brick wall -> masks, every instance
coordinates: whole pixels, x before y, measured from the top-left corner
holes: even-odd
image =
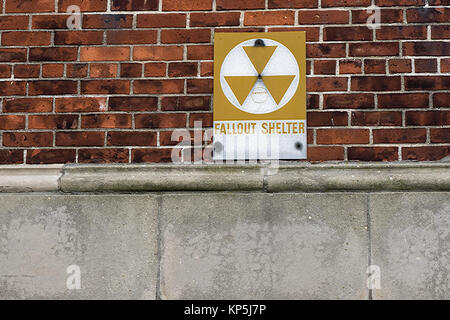
[[[214,32],[303,30],[307,32],[309,157],[310,161],[343,160],[389,161],[402,160],[438,160],[450,154],[450,22],[449,0],[158,0],[0,0],[0,107],[0,164],[26,163],[107,162],[159,162],[170,161],[171,148],[178,142],[171,142],[171,132],[176,128],[193,128],[193,121],[200,120],[209,128],[212,124],[212,88],[213,40]],[[65,12],[70,5],[79,5],[82,13],[82,30],[69,30],[66,23],[68,16]],[[381,7],[381,29],[373,30],[366,27],[367,9],[372,3]]]

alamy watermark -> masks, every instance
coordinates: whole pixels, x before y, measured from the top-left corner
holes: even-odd
[[[66,282],[66,286],[68,290],[80,290],[81,288],[81,270],[79,266],[77,265],[71,265],[67,267],[66,272],[66,273],[70,275],[68,276]]]

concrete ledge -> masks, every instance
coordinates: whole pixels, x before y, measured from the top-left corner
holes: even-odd
[[[24,192],[61,191],[69,193],[84,192],[127,192],[210,191],[251,191],[274,192],[299,191],[305,192],[348,191],[441,191],[450,190],[450,163],[334,163],[330,164],[282,163],[276,167],[268,165],[224,165],[220,164],[204,165],[186,165],[164,164],[124,165],[117,164],[107,165],[81,165],[21,166],[8,166],[0,167],[0,192]]]
[[[59,185],[58,181],[62,174],[63,165],[41,165],[37,166],[29,165],[23,165],[11,166],[0,166],[0,192],[38,192],[59,191]]]

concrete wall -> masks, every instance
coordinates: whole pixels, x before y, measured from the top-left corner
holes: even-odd
[[[116,179],[132,176],[138,186],[140,179],[131,167],[99,167],[79,168],[60,168],[62,176],[56,175],[58,190],[42,192],[28,192],[33,186],[21,189],[13,186],[14,177],[25,168],[10,168],[7,189],[15,192],[0,194],[0,299],[50,298],[55,299],[375,299],[449,299],[450,215],[449,168],[447,164],[414,166],[363,166],[352,168],[353,178],[360,182],[363,191],[349,190],[350,184],[341,184],[341,190],[304,191],[294,175],[288,173],[295,169],[283,167],[270,178],[263,175],[262,189],[250,188],[252,182],[257,183],[261,168],[246,167],[247,183],[241,182],[241,191],[223,181],[210,185],[211,191],[175,190],[181,169],[165,166],[137,168],[141,174],[163,175],[166,179],[148,181],[146,189],[153,189],[158,182],[163,191],[120,192],[106,191],[75,192],[75,179],[86,188],[90,169],[98,174],[91,181],[108,189],[108,182],[118,188]],[[218,168],[190,167],[190,178],[213,181],[229,169],[222,167]],[[367,289],[367,268],[370,264],[379,266],[381,274],[381,289]],[[70,265],[78,265],[81,271],[81,289],[68,289],[66,282],[71,275],[66,272]],[[364,188],[364,179],[373,169],[394,184],[384,183],[385,191],[377,184]],[[336,166],[300,167],[294,171],[321,170],[322,186],[327,176],[338,170]],[[267,192],[273,182],[284,175],[289,177],[278,192]],[[229,179],[243,179],[237,171],[229,170]],[[425,179],[434,179],[440,188],[433,188]],[[413,174],[417,185],[405,183]],[[400,179],[405,190],[394,190]],[[70,179],[73,190],[64,189]],[[110,173],[100,178],[103,170]]]

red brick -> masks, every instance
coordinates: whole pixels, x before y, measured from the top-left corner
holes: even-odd
[[[248,0],[244,1],[240,0],[216,0],[216,6],[217,10],[232,10],[237,9],[237,10],[241,9],[245,10],[254,9],[265,9],[265,0]]]
[[[384,24],[387,23],[399,23],[403,22],[403,11],[400,9],[380,9],[380,22]],[[352,10],[352,24],[367,23],[368,19],[373,13],[373,12],[365,10]]]
[[[5,99],[3,105],[3,112],[28,112],[32,113],[39,112],[52,112],[52,98],[17,98],[19,99],[13,98],[15,99]]]
[[[382,42],[378,43],[372,42],[374,43],[349,43],[349,52],[350,56],[362,57],[369,56],[399,56],[399,44],[396,42]]]
[[[21,31],[12,31],[10,32],[2,32],[2,45],[5,46],[46,46],[50,45],[51,37],[51,32],[35,31],[31,32]]]
[[[407,10],[407,19],[408,23],[421,23],[442,22],[449,22],[450,20],[449,18],[450,14],[450,8],[415,8]]]
[[[348,160],[371,161],[394,161],[398,160],[398,147],[348,147]]]
[[[450,43],[441,41],[417,41],[415,42],[407,42],[403,43],[403,54],[407,56],[446,56],[450,55]]]
[[[193,46],[188,46],[187,49],[187,56],[188,60],[212,60],[213,58],[213,49],[214,47],[210,45],[197,45]]]
[[[207,10],[211,10],[212,8],[212,0],[183,0],[171,1],[163,0],[163,8],[162,6],[163,11],[186,11]]]
[[[130,59],[130,47],[113,47],[109,46],[107,47],[81,47],[80,56],[80,61],[126,61]]]
[[[332,94],[330,95],[324,95],[324,109],[372,109],[375,107],[374,102],[374,94]]]
[[[401,89],[401,77],[389,77],[381,76],[377,77],[365,76],[356,76],[351,78],[351,90],[354,91],[397,91]]]
[[[173,97],[163,97],[161,100],[161,109],[164,111],[199,111],[210,110],[211,106],[211,98],[207,96],[177,96]]]
[[[83,16],[83,29],[116,29],[131,28],[133,21],[133,15],[129,14],[90,14]]]
[[[23,150],[18,150],[16,149],[14,150],[0,149],[0,164],[18,164],[23,163],[23,154],[24,154]]]
[[[108,146],[156,146],[157,135],[156,132],[146,131],[110,131],[107,138],[108,142]]]
[[[137,27],[140,28],[186,28],[186,14],[179,13],[173,14],[167,14],[155,13],[153,14],[141,14],[137,15]]]
[[[415,62],[415,72],[418,73],[433,73],[437,72],[437,60],[435,59],[416,59]]]
[[[426,129],[418,128],[410,128],[406,129],[377,129],[373,130],[373,143],[384,143],[388,144],[393,143],[422,143],[426,142]]]
[[[449,143],[450,141],[450,128],[431,128],[430,130],[430,134],[431,138],[430,138],[432,143]],[[447,125],[448,123],[448,117],[447,115],[446,119]]]
[[[364,63],[364,70],[365,74],[386,74],[386,60],[374,59],[366,59]]]
[[[202,62],[200,66],[200,76],[203,77],[212,77],[214,73],[214,66],[213,62]]]
[[[372,30],[371,30],[365,26],[363,27],[324,27],[324,41],[365,41],[372,40],[373,36]]]
[[[177,130],[173,131],[161,131],[159,137],[160,145],[163,146],[173,146],[177,145],[183,141],[183,145],[187,145],[191,146],[193,143],[193,131],[182,130],[178,131]],[[186,142],[185,136],[185,132],[189,132],[190,136],[190,140]],[[172,140],[172,134],[174,134],[174,140]]]
[[[0,48],[0,62],[23,62],[27,61],[27,49],[6,48]]]
[[[346,53],[346,45],[344,44],[338,43],[340,44],[307,44],[306,49],[307,54],[307,58],[338,58],[345,57]]]
[[[34,149],[32,150],[27,150],[27,155],[26,164],[55,164],[70,163],[74,163],[76,159],[76,149]]]
[[[131,128],[132,123],[131,119],[131,115],[127,114],[93,114],[89,115],[82,115],[81,126],[83,128],[113,128],[111,129],[118,128]]]
[[[189,117],[189,125],[190,129],[195,127],[195,122],[201,122],[201,126],[204,128],[211,128],[213,125],[213,113],[191,113]]]
[[[107,35],[106,42],[109,44],[155,44],[157,41],[157,30],[115,30],[113,31],[107,31]]]
[[[198,65],[197,63],[187,62],[180,62],[178,63],[170,63],[168,67],[168,73],[169,77],[184,77],[197,76],[198,72]]]
[[[68,15],[66,14],[53,14],[51,15],[33,15],[32,18],[32,29],[49,29],[53,30],[58,29],[67,29],[67,25]],[[27,25],[28,23],[28,18],[27,20]]]
[[[93,63],[90,67],[90,77],[93,78],[113,78],[117,77],[118,71],[118,64],[114,64],[102,63],[101,64],[97,63]]]
[[[349,21],[349,12],[345,10],[328,10],[324,11],[320,10],[313,10],[309,11],[299,11],[298,16],[298,20],[299,24],[347,24]]]
[[[123,63],[121,64],[120,65],[120,77],[129,78],[141,77],[142,75],[142,71],[143,67],[141,63]]]
[[[34,65],[16,64],[14,67],[14,77],[17,78],[38,78],[40,75],[40,65]]]
[[[147,77],[165,77],[167,74],[167,64],[165,63],[146,63],[144,67],[144,76]]]
[[[412,64],[410,59],[393,59],[389,60],[389,72],[392,73],[410,73],[412,70]]]
[[[78,162],[81,163],[128,163],[129,155],[129,149],[115,149],[117,148],[100,149],[94,148],[96,149],[80,149],[78,152]]]
[[[0,82],[0,96],[8,96],[25,95],[26,91],[26,82],[22,81],[22,82],[13,81],[10,81],[6,82]]]
[[[408,39],[427,39],[427,26],[383,26],[378,30],[376,32],[376,39],[381,40],[387,40]]]
[[[307,120],[308,126],[312,127],[329,126],[347,126],[348,122],[348,116],[347,112],[333,112],[316,111],[312,112],[307,112]]]
[[[336,74],[336,61],[334,60],[317,60],[315,61],[314,62],[314,74],[319,74],[317,75],[323,74],[328,75],[332,75]]]
[[[64,64],[43,64],[42,67],[42,77],[47,78],[58,78],[63,77],[64,73]]]
[[[433,95],[433,106],[436,107],[450,107],[450,93],[437,93]]]
[[[53,140],[53,132],[3,132],[3,146],[10,147],[41,147],[52,146]]]
[[[157,11],[159,8],[159,1],[163,1],[161,0],[112,0],[111,3],[111,10],[116,11]],[[162,2],[165,3],[166,1]]]
[[[440,160],[450,155],[450,146],[433,146],[431,147],[406,147],[402,149],[402,159],[405,160],[428,161],[433,161]]]
[[[344,147],[336,146],[329,147],[313,146],[308,146],[307,159],[309,161],[323,161],[344,160]]]
[[[130,82],[127,80],[82,80],[81,83],[81,93],[84,94],[128,94],[130,91]]]
[[[213,80],[211,79],[188,79],[187,82],[187,92],[190,93],[212,93],[213,91]]]
[[[58,8],[60,12],[67,12],[67,8],[72,5],[76,5],[80,7],[81,12],[90,12],[99,11],[101,12],[106,11],[107,7],[107,1],[109,0],[58,0]]]
[[[240,12],[228,12],[224,13],[220,13],[192,13],[190,16],[190,27],[207,27],[228,26],[240,26]]]
[[[172,162],[172,149],[165,149],[153,148],[147,149],[132,149],[132,163],[153,163],[168,162]]]
[[[18,15],[12,15],[10,16],[6,15],[2,15],[2,19],[0,19],[0,30],[23,30],[28,29],[29,17],[25,15],[20,16]]]
[[[78,97],[76,98],[59,98],[55,100],[55,112],[93,112],[106,111],[106,98],[92,98]]]
[[[54,61],[58,62],[63,61],[77,61],[78,49],[75,47],[49,47],[47,48],[30,48],[29,57],[30,61]]]
[[[431,38],[434,39],[449,39],[450,37],[450,25],[440,25],[438,26],[431,26]]]
[[[319,37],[320,29],[319,27],[293,27],[287,26],[289,27],[271,27],[267,30],[270,32],[274,32],[293,31],[305,31],[306,33],[306,41],[309,42],[315,42],[319,41]]]
[[[268,3],[268,8],[271,9],[283,9],[308,8],[317,8],[318,6],[318,0],[269,0]]]
[[[318,144],[364,144],[369,143],[369,130],[363,129],[317,129],[317,135],[316,139]]]
[[[294,25],[295,15],[293,11],[259,11],[257,12],[245,12],[244,21],[244,26],[253,26],[264,25],[262,26],[271,25]]]
[[[315,92],[328,91],[347,91],[347,78],[337,77],[307,77],[307,91]]]
[[[371,5],[371,0],[322,0],[322,7],[337,7],[346,6],[353,7],[351,6],[358,7],[367,7]]]
[[[78,89],[77,88],[77,81],[65,80],[50,80],[46,81],[29,81],[29,96],[44,95],[59,95],[76,94]]]
[[[341,60],[339,63],[339,74],[361,74],[362,72],[361,67],[362,69],[362,64],[361,60]]]
[[[429,104],[429,96],[427,93],[413,94],[399,93],[397,94],[388,94],[378,95],[378,108],[428,108]]]
[[[406,125],[421,126],[431,126],[450,125],[450,111],[407,111],[406,114]]]
[[[88,131],[90,132],[56,132],[56,146],[104,146],[104,132]]]
[[[82,45],[99,44],[103,44],[103,31],[77,31],[73,30],[71,31],[56,31],[55,36],[54,43],[57,45]]]
[[[77,129],[78,125],[78,115],[30,115],[28,122],[28,128],[31,129]]]
[[[422,5],[426,4],[423,2],[426,0],[376,0],[375,3],[378,6],[413,6]]]
[[[25,118],[24,116],[14,115],[0,115],[0,130],[17,130],[24,129],[25,127]]]
[[[128,112],[139,111],[157,111],[158,100],[156,97],[148,96],[121,96],[117,97],[109,97],[109,111],[124,111]]]
[[[450,71],[450,58],[446,58],[444,59],[445,58],[441,59],[441,66],[440,64],[441,72],[444,73],[449,73]]]
[[[307,109],[319,109],[319,95],[315,94],[307,94]]]
[[[450,76],[410,76],[405,78],[405,89],[408,90],[450,90]]]
[[[183,60],[183,47],[179,46],[151,46],[147,47],[134,47],[134,60],[141,60],[158,61]]]
[[[7,78],[11,77],[12,71],[12,67],[13,66],[9,65],[4,64],[6,65],[0,65],[0,78]]]
[[[78,63],[80,64],[68,64],[67,67],[66,73],[68,78],[82,78],[87,77],[88,71],[88,64],[82,63]]]
[[[184,43],[209,43],[211,40],[211,31],[208,29],[172,29],[168,30],[161,30],[161,43],[173,44]]]
[[[26,0],[28,1],[20,0],[6,0],[5,11],[7,13],[26,13],[47,12],[51,12],[55,11],[55,4],[54,0]]]
[[[135,116],[135,124],[136,128],[140,129],[144,129],[146,128],[150,129],[167,128],[186,128],[186,114],[182,113],[168,113],[164,114],[158,113],[153,114],[139,114]]]
[[[134,93],[141,94],[158,94],[179,93],[184,93],[184,80],[173,80],[138,80],[134,81]]]
[[[402,112],[392,111],[368,112],[357,112],[352,112],[351,121],[351,126],[402,126]]]

